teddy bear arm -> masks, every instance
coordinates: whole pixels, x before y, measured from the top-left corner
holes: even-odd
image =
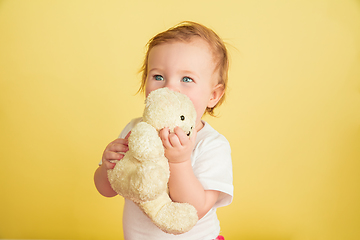
[[[164,151],[162,142],[155,128],[147,123],[143,122],[139,122],[132,130],[129,139],[129,147],[132,151],[135,158],[139,161],[146,161],[150,159],[154,160],[158,158],[163,155],[164,155]]]

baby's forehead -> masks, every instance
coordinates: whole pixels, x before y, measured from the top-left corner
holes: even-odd
[[[149,61],[150,57],[156,48],[166,45],[178,44],[179,43],[186,47],[187,45],[190,47],[196,46],[205,47],[208,52],[209,53],[210,53],[212,57],[213,63],[217,65],[219,62],[221,57],[216,48],[215,43],[213,44],[207,40],[199,36],[192,36],[191,38],[181,39],[183,38],[178,39],[174,38],[175,39],[168,39],[157,44],[153,46],[152,47],[149,51],[149,55],[147,64],[149,64]]]
[[[149,50],[151,53],[152,48],[159,46],[170,44],[183,43],[184,45],[195,46],[193,45],[204,46],[208,48],[208,49],[213,55],[215,58],[216,48],[215,43],[213,43],[199,36],[193,36],[185,39],[181,38],[168,39],[161,42],[155,45],[150,49]]]

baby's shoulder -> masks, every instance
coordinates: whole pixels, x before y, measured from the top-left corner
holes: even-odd
[[[213,128],[208,123],[204,122],[204,127],[198,132],[196,142],[195,148],[201,150],[199,149],[204,149],[208,150],[211,149],[215,150],[224,149],[230,149],[230,145],[226,137],[221,134]]]
[[[214,129],[211,125],[204,121],[203,120],[204,126],[198,133],[197,136],[197,142],[205,141],[208,142],[216,141],[223,142],[228,144],[228,141],[225,136],[224,136]]]

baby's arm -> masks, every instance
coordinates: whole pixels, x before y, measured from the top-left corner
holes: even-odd
[[[130,133],[123,139],[117,139],[113,141],[108,145],[104,151],[102,158],[102,165],[97,168],[94,175],[94,179],[95,185],[97,189],[100,194],[106,197],[112,197],[118,194],[112,189],[107,176],[107,170],[115,168],[115,164],[110,161],[117,160],[121,160],[124,155],[118,152],[128,152],[128,139]]]
[[[195,145],[196,131],[194,131],[190,139],[186,135],[180,128],[175,128],[175,133],[169,133],[168,129],[164,129],[160,132],[160,136],[163,142],[165,149],[165,155],[169,161],[170,172],[169,185],[170,196],[173,201],[178,202],[186,202],[194,206],[197,209],[199,220],[213,207],[219,196],[220,192],[209,190],[205,190],[194,174],[191,163],[191,154]]]

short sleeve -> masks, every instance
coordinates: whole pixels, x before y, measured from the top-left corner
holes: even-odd
[[[213,133],[209,134],[198,141],[192,156],[193,170],[195,175],[201,183],[205,190],[213,190],[220,191],[220,195],[214,206],[215,208],[228,205],[232,202],[233,194],[233,176],[232,169],[231,150],[229,142],[227,141],[225,137],[213,130]]]
[[[142,120],[142,118],[134,118],[136,119],[132,119],[125,127],[120,134],[118,138],[125,138],[126,136],[131,130],[134,126]]]

